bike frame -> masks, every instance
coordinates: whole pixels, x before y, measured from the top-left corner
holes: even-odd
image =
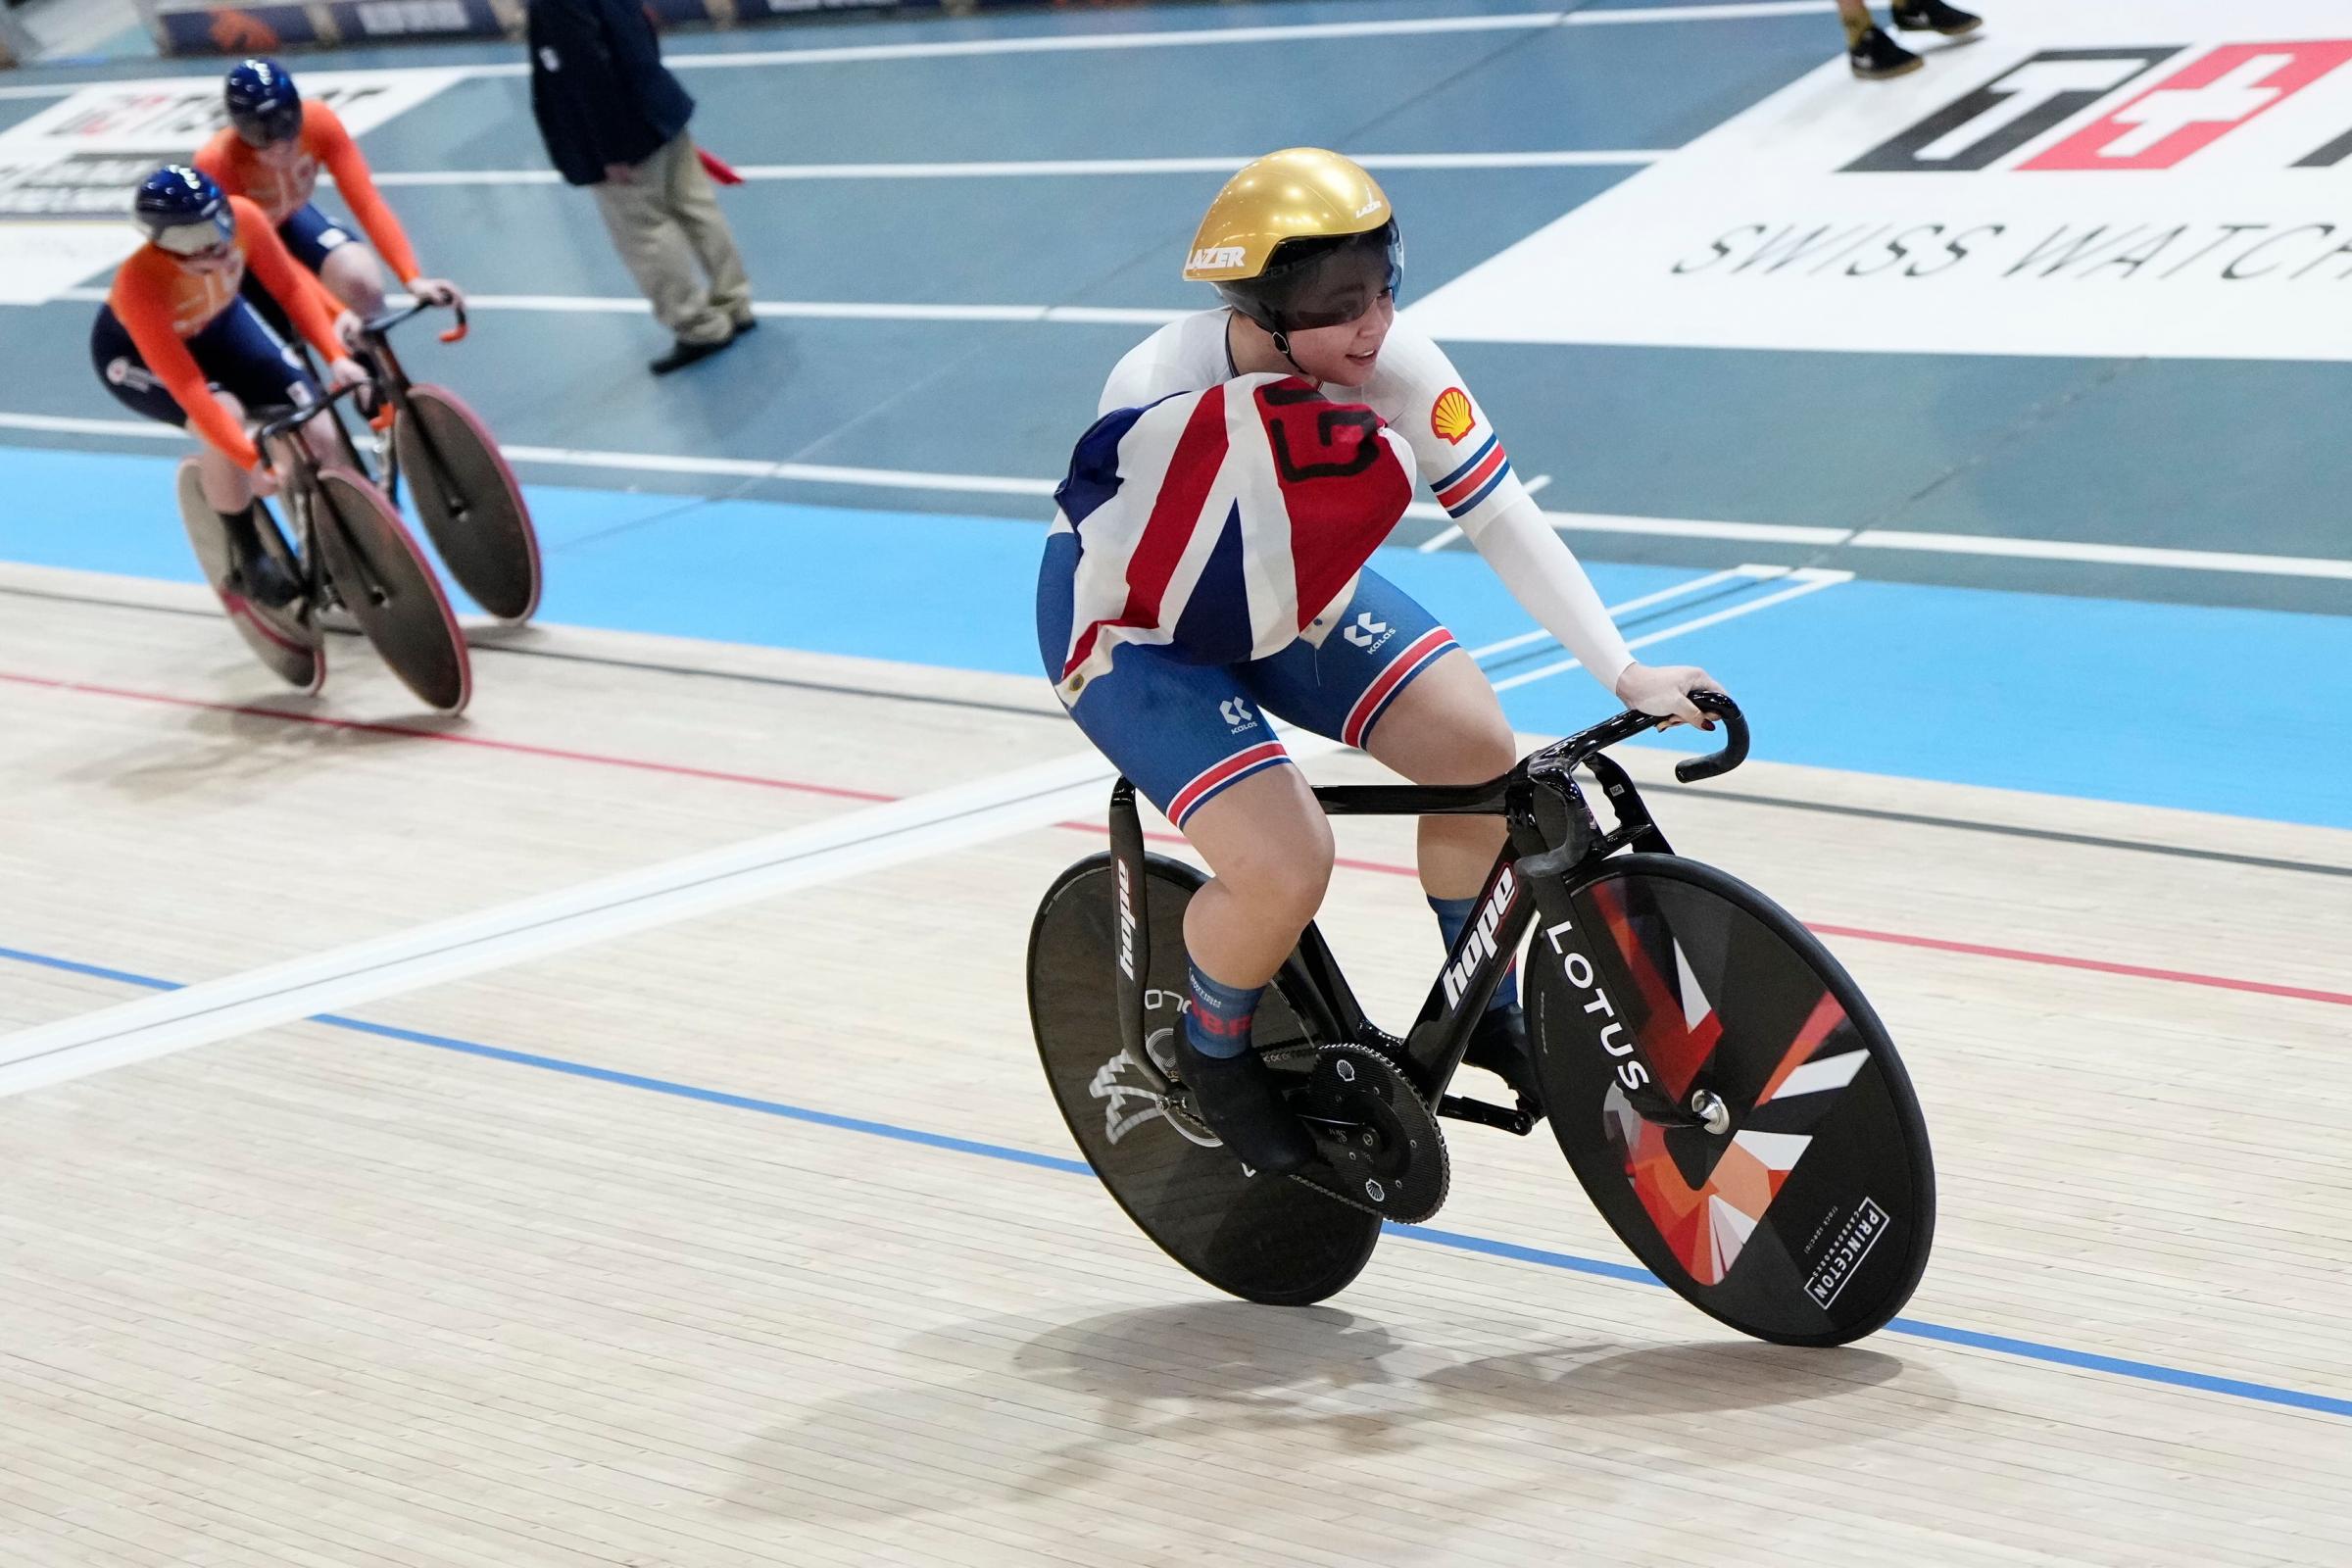
[[[410,305],[368,319],[360,329],[366,353],[374,363],[373,384],[393,410],[393,424],[411,418],[411,381],[389,341],[389,329],[434,307],[418,300]],[[391,439],[391,424],[384,426],[378,456],[382,470],[381,487],[395,508],[399,507],[401,474],[397,443]],[[370,471],[349,427],[338,413],[336,423],[346,450],[354,458],[354,466],[366,474]],[[469,330],[464,307],[455,305],[456,326],[438,335],[443,343],[461,341]],[[429,453],[433,449],[428,427],[419,422],[413,428]]]
[[[1558,937],[1578,922],[1571,896],[1620,850],[1672,853],[1627,772],[1602,751],[1658,724],[1654,716],[1629,711],[1531,754],[1504,776],[1474,786],[1324,786],[1312,792],[1329,816],[1500,815],[1509,835],[1474,906],[1475,913],[1449,951],[1414,1022],[1400,1042],[1371,1024],[1318,928],[1309,924],[1277,982],[1318,1039],[1383,1045],[1420,1094],[1446,1115],[1525,1133],[1535,1124],[1533,1114],[1444,1095],[1485,1008],[1537,920],[1555,954],[1564,952]],[[1110,819],[1120,932],[1117,946],[1122,1036],[1135,1059],[1144,1060],[1144,1004],[1150,951],[1144,908],[1144,849],[1133,786],[1122,778],[1113,789]],[[1701,707],[1718,716],[1729,733],[1718,753],[1678,761],[1675,775],[1685,783],[1721,775],[1740,765],[1748,752],[1747,725],[1730,699],[1702,693]],[[1701,1115],[1667,1101],[1653,1089],[1630,1096],[1641,1115],[1668,1125],[1701,1125]],[[1603,831],[1575,773],[1580,767],[1591,773],[1609,801],[1616,826]],[[1628,1039],[1633,1060],[1642,1060],[1639,1044]]]
[[[326,579],[317,547],[318,457],[297,434],[301,426],[334,410],[338,402],[360,390],[354,385],[330,393],[321,401],[270,419],[255,428],[255,445],[269,455],[270,441],[286,436],[284,465],[271,464],[281,472],[280,492],[294,525],[298,575],[307,599],[316,604]],[[338,416],[337,425],[348,448],[351,441]]]

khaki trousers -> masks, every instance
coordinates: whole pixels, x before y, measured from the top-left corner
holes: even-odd
[[[680,341],[702,344],[722,341],[752,316],[752,293],[742,259],[688,132],[683,132],[634,168],[634,178],[626,183],[607,180],[591,187],[615,248],[658,318]]]

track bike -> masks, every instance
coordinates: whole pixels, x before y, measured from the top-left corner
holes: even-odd
[[[512,625],[526,622],[537,610],[544,581],[537,536],[518,483],[482,419],[445,386],[411,381],[390,342],[391,329],[432,307],[420,301],[370,318],[361,327],[361,354],[382,400],[374,456],[385,494],[398,506],[404,484],[433,545],[459,586],[490,614]],[[456,324],[437,335],[444,344],[462,341],[469,330],[464,306],[452,305]],[[343,443],[361,472],[372,467],[346,424]]]
[[[1185,1008],[1182,915],[1203,873],[1145,849],[1132,784],[1119,780],[1110,803],[1111,849],[1070,865],[1044,896],[1031,932],[1027,981],[1035,1039],[1056,1102],[1093,1169],[1131,1220],[1178,1262],[1220,1291],[1269,1304],[1310,1304],[1345,1289],[1367,1263],[1385,1223],[1417,1224],[1439,1211],[1450,1181],[1444,1119],[1526,1135],[1544,1120],[1592,1203],[1641,1263],[1698,1309],[1750,1336],[1792,1345],[1842,1345],[1886,1325],[1922,1278],[1934,1238],[1936,1188],[1925,1123],[1907,1075],[1883,1025],[1849,975],[1795,918],[1729,873],[1674,854],[1628,773],[1605,750],[1655,726],[1655,717],[1629,711],[1531,754],[1500,779],[1467,787],[1334,786],[1313,792],[1329,815],[1501,815],[1509,838],[1407,1033],[1392,1036],[1368,1020],[1324,938],[1310,923],[1259,1004],[1251,1039],[1314,1139],[1319,1158],[1290,1177],[1257,1177],[1227,1152],[1194,1108],[1171,1048]],[[1447,1093],[1479,1016],[1525,944],[1527,1028],[1542,1103],[1507,1106]],[[1676,763],[1684,782],[1723,775],[1746,758],[1749,726],[1729,698],[1701,694],[1727,733],[1722,750]]]
[[[446,714],[463,710],[471,694],[467,648],[438,580],[382,490],[346,464],[321,464],[297,432],[365,387],[360,382],[301,409],[262,411],[255,444],[270,456],[294,537],[289,541],[267,506],[258,509],[260,542],[298,584],[297,598],[283,606],[264,605],[242,591],[226,525],[205,497],[196,459],[185,459],[178,472],[178,499],[184,524],[202,568],[240,635],[261,661],[289,684],[312,694],[322,688],[326,673],[322,615],[344,609],[401,682],[421,701]]]

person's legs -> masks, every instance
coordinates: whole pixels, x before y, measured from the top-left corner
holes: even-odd
[[[710,297],[713,309],[723,312],[738,330],[754,322],[752,290],[739,249],[717,200],[716,191],[687,132],[682,132],[664,152],[667,164],[669,207],[710,279]]]
[[[1849,65],[1854,74],[1865,79],[1883,79],[1905,74],[1920,68],[1923,63],[1918,56],[1900,45],[1875,24],[1866,0],[1837,0],[1845,34]]]
[[[313,204],[294,211],[276,229],[294,260],[318,275],[343,306],[365,319],[383,313],[387,281],[380,262],[369,248]]]
[[[1490,682],[1467,654],[1457,647],[1446,650],[1404,686],[1361,745],[1376,759],[1417,785],[1479,784],[1507,772],[1518,759],[1514,740]],[[1418,863],[1425,893],[1434,900],[1469,900],[1481,890],[1506,836],[1502,818],[1484,816],[1431,816],[1419,820]]]
[[[364,321],[381,315],[385,308],[386,281],[380,264],[371,250],[356,242],[341,245],[327,252],[318,272],[331,294]]]
[[[1894,26],[1907,31],[1931,31],[1946,36],[1962,36],[1977,30],[1984,24],[1980,17],[1951,5],[1944,0],[1892,0],[1891,17]]]
[[[1181,662],[1153,645],[1117,647],[1108,667],[1073,693],[1062,682],[1070,642],[1076,540],[1065,532],[1050,537],[1040,576],[1037,618],[1042,662],[1083,733],[1187,836],[1212,876],[1190,900],[1184,921],[1189,1002],[1177,1044],[1177,1069],[1205,1121],[1234,1153],[1258,1172],[1286,1173],[1312,1159],[1313,1145],[1283,1099],[1275,1076],[1249,1048],[1258,999],[1318,906],[1333,864],[1330,829],[1302,779],[1230,669]]]
[[[1478,784],[1507,773],[1519,758],[1516,743],[1491,683],[1466,653],[1456,647],[1444,654],[1404,688],[1364,743],[1374,757],[1414,783],[1432,785]],[[1477,900],[1508,836],[1505,821],[1494,816],[1433,816],[1419,823],[1419,867],[1424,889],[1448,953],[1478,913]],[[1528,1048],[1515,964],[1502,975],[1474,1030],[1464,1060],[1501,1076],[1530,1106],[1541,1103],[1541,1096]]]
[[[1359,747],[1415,784],[1478,784],[1507,773],[1517,760],[1516,744],[1494,694],[1482,671],[1424,608],[1375,571],[1365,570],[1346,606],[1319,618],[1320,646],[1303,642],[1247,670],[1246,679],[1271,711],[1315,731]],[[1461,933],[1507,836],[1499,816],[1431,816],[1417,824],[1421,881],[1448,951]],[[1515,975],[1505,975],[1480,1020],[1467,1060],[1502,1073],[1529,1101],[1535,1100],[1533,1073],[1528,1069]]]
[[[611,237],[632,276],[653,307],[656,318],[681,344],[717,345],[732,337],[733,325],[726,314],[713,306],[685,233],[671,212],[665,189],[667,171],[662,160],[674,149],[674,143],[637,167],[630,182],[608,180],[591,187]]]

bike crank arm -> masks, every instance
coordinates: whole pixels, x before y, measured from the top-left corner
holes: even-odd
[[[1541,1121],[1541,1112],[1532,1112],[1523,1108],[1506,1108],[1476,1099],[1448,1095],[1441,1098],[1436,1112],[1442,1118],[1458,1120],[1498,1129],[1519,1136],[1527,1136]]]

